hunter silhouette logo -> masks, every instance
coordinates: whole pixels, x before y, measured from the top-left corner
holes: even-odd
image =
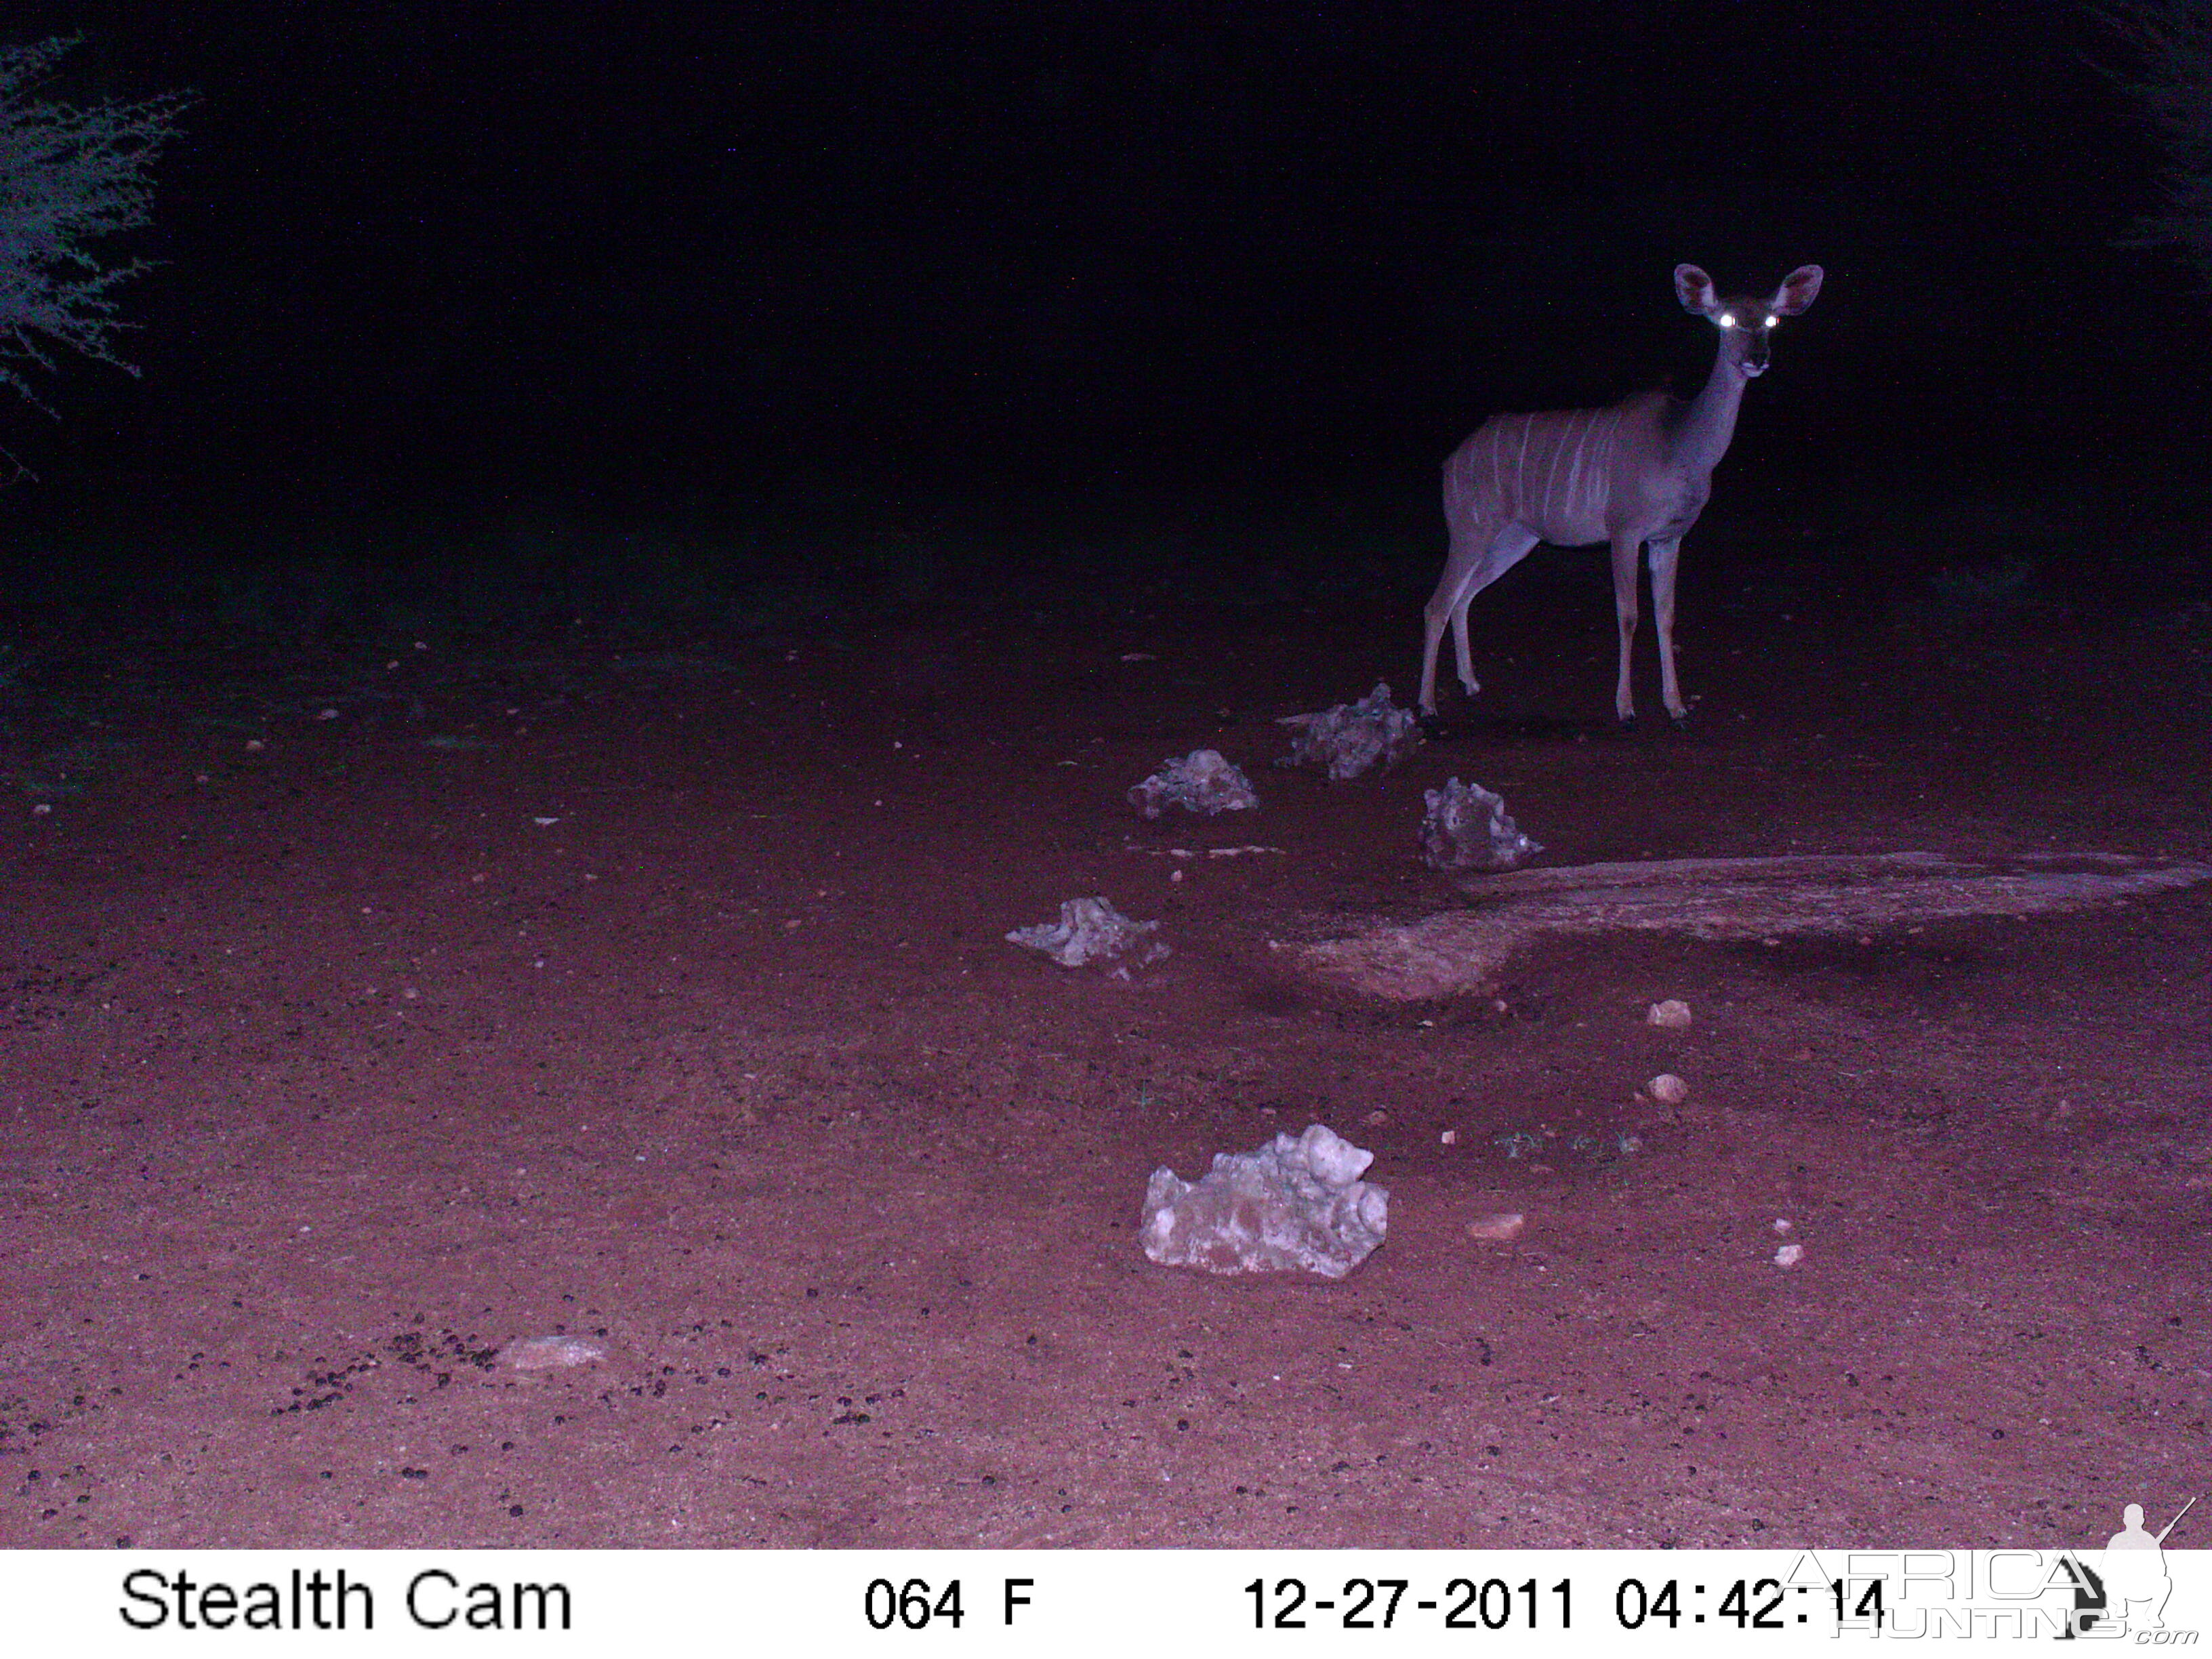
[[[2141,1504],[2129,1504],[2123,1511],[2123,1529],[2106,1542],[2100,1567],[2106,1606],[2100,1617],[2111,1620],[2118,1628],[2136,1631],[2163,1631],[2162,1613],[2172,1588],[2161,1546],[2199,1499],[2193,1496],[2163,1530],[2154,1535],[2143,1527],[2144,1512]]]

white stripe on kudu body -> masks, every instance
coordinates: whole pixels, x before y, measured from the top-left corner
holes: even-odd
[[[1466,629],[1470,600],[1542,542],[1567,546],[1611,544],[1620,647],[1615,712],[1624,724],[1634,720],[1629,666],[1638,621],[1637,557],[1648,543],[1665,707],[1678,724],[1688,714],[1677,684],[1673,638],[1674,586],[1680,540],[1696,521],[1709,495],[1711,474],[1729,445],[1745,384],[1766,369],[1770,333],[1780,319],[1809,307],[1823,280],[1820,266],[1801,266],[1771,298],[1718,299],[1705,271],[1686,264],[1674,270],[1675,290],[1685,308],[1712,319],[1720,335],[1715,367],[1703,391],[1686,402],[1651,392],[1606,408],[1494,416],[1470,437],[1444,465],[1444,502],[1451,546],[1442,577],[1427,605],[1419,708],[1433,716],[1437,656],[1447,623],[1453,629],[1458,677],[1469,696],[1477,693]]]

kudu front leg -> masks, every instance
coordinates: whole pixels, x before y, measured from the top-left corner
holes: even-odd
[[[1615,538],[1612,544],[1613,564],[1620,645],[1616,697],[1616,716],[1622,726],[1633,726],[1636,721],[1632,686],[1632,647],[1639,620],[1638,586],[1639,539]]]
[[[1649,556],[1654,599],[1655,618],[1660,652],[1662,699],[1674,724],[1679,728],[1687,721],[1688,710],[1680,693],[1677,676],[1674,638],[1675,589],[1680,538],[1650,544]]]
[[[1452,631],[1458,678],[1467,695],[1471,697],[1479,694],[1480,688],[1474,672],[1468,635],[1468,616],[1473,597],[1471,593],[1462,597],[1452,613]]]

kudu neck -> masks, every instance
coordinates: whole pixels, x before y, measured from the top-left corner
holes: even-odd
[[[1724,454],[1731,441],[1747,379],[1725,332],[1719,341],[1713,367],[1703,388],[1688,402],[1678,404],[1669,437],[1673,456],[1678,464],[1712,468]]]

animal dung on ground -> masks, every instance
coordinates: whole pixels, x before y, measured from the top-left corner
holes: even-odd
[[[518,1338],[507,1343],[499,1352],[499,1360],[514,1370],[529,1370],[576,1367],[601,1360],[606,1356],[603,1345],[591,1340],[568,1336],[550,1335],[531,1338]]]
[[[1686,1029],[1694,1022],[1692,1011],[1684,1001],[1670,999],[1650,1005],[1646,1023],[1656,1027],[1668,1029]]]
[[[1138,922],[1117,911],[1105,897],[1098,896],[1062,902],[1059,921],[1013,929],[1005,936],[1010,943],[1043,952],[1061,966],[1073,969],[1097,964],[1127,978],[1129,969],[1146,967],[1170,955],[1170,947],[1153,936],[1160,926],[1157,921]]]
[[[1161,769],[1129,791],[1129,800],[1140,815],[1149,819],[1158,819],[1169,805],[1181,805],[1192,811],[1210,815],[1257,807],[1260,800],[1248,777],[1218,750],[1201,748],[1182,758],[1169,758]]]
[[[1443,789],[1425,793],[1427,811],[1420,830],[1424,861],[1438,871],[1505,871],[1543,849],[1519,830],[1507,812],[1502,797],[1478,785],[1463,784],[1455,775]]]
[[[1125,842],[1124,850],[1149,856],[1167,857],[1180,860],[1231,858],[1254,855],[1285,854],[1285,849],[1280,847],[1250,844],[1204,848],[1145,848]]]
[[[1324,1125],[1313,1124],[1297,1137],[1283,1134],[1251,1153],[1216,1153],[1211,1171],[1196,1183],[1185,1182],[1164,1165],[1152,1174],[1145,1199],[1140,1237],[1146,1256],[1161,1266],[1195,1267],[1223,1276],[1275,1270],[1303,1270],[1333,1279],[1343,1278],[1382,1242],[1387,1227],[1389,1193],[1360,1179],[1375,1155],[1346,1141]]]
[[[1394,706],[1388,684],[1379,683],[1368,696],[1352,703],[1337,705],[1327,711],[1279,717],[1277,722],[1294,732],[1291,755],[1278,760],[1277,765],[1320,768],[1332,781],[1355,778],[1379,762],[1390,766],[1420,745],[1423,738],[1416,714]]]
[[[1687,1100],[1690,1094],[1689,1085],[1682,1078],[1672,1073],[1662,1073],[1650,1079],[1644,1085],[1644,1092],[1653,1101],[1662,1106],[1678,1107]]]

